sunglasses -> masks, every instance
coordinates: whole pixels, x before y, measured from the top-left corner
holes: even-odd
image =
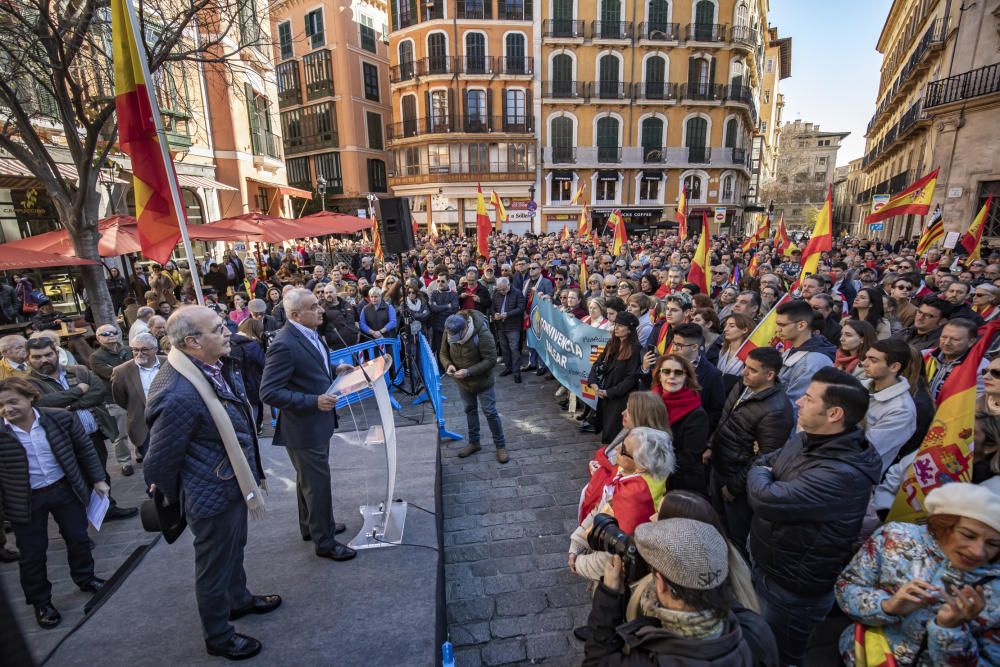
[[[673,369],[663,368],[658,372],[662,375],[667,376],[672,376],[679,377],[686,376],[686,371],[682,369]]]
[[[986,368],[983,372],[983,377],[988,376],[995,380],[1000,380],[1000,369]]]
[[[119,335],[118,332],[102,332],[97,334],[98,336],[103,337],[113,337]]]

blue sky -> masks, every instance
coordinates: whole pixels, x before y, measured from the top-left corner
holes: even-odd
[[[802,120],[817,123],[825,130],[842,130],[852,132],[844,141],[838,155],[838,165],[844,165],[851,160],[863,156],[865,144],[864,133],[875,106],[882,56],[874,49],[892,1],[888,0],[839,0],[835,2],[808,0],[770,0],[769,23],[778,28],[780,37],[792,37],[792,77],[781,81],[780,91],[785,97],[784,121]]]

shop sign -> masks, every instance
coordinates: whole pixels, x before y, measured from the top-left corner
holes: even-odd
[[[885,206],[888,202],[891,196],[887,194],[877,194],[872,197],[871,209],[871,213],[875,213]]]
[[[56,213],[46,192],[34,188],[26,190],[11,190],[11,196],[13,211],[19,221],[25,221],[43,219],[56,218]]]
[[[508,213],[508,217],[507,221],[511,223],[523,223],[527,222],[530,223],[534,217],[533,211],[527,210],[512,209],[508,208],[507,213]]]
[[[508,212],[514,210],[533,210],[532,204],[534,203],[529,200],[525,199],[511,199],[506,206]]]

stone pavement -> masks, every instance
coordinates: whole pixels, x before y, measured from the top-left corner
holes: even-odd
[[[598,436],[578,432],[579,423],[557,406],[553,394],[559,385],[529,372],[519,386],[509,377],[496,379],[497,401],[511,459],[507,465],[497,463],[485,418],[481,418],[483,451],[464,460],[455,455],[464,442],[445,444],[442,453],[442,473],[448,626],[458,666],[525,664],[580,665],[584,646],[573,637],[572,628],[585,623],[591,605],[586,583],[567,569],[568,536],[577,525],[576,516],[580,491],[588,478],[587,463],[599,444]],[[467,435],[462,404],[450,380],[444,382],[446,423],[450,430]]]

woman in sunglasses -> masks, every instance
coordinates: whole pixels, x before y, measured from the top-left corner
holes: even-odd
[[[677,467],[667,484],[669,489],[683,489],[704,492],[708,485],[707,467],[701,460],[706,449],[710,430],[708,415],[701,404],[700,389],[693,366],[685,359],[677,354],[670,353],[660,357],[654,366],[651,390],[661,397],[666,407],[677,460]]]
[[[984,371],[984,394],[977,398],[974,437],[973,483],[980,483],[1000,474],[1000,357],[993,359]]]

